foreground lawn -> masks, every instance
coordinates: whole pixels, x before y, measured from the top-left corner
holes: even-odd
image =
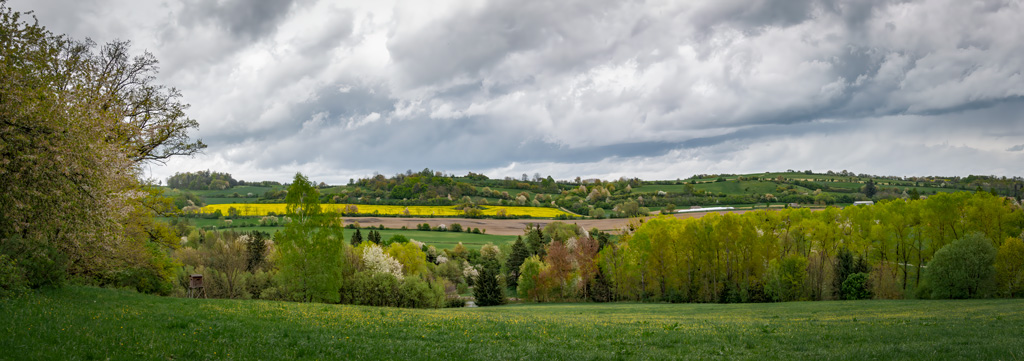
[[[806,302],[777,304],[718,305],[712,304],[530,304],[485,308],[416,310],[258,301],[194,300],[161,297],[86,287],[71,287],[0,301],[0,359],[72,360],[81,359],[247,359],[481,359],[485,360],[538,359],[926,359],[1014,360],[1024,358],[1024,300]]]

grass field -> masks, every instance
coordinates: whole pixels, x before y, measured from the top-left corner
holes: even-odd
[[[189,359],[248,360],[291,359],[488,360],[741,359],[756,360],[843,359],[1012,360],[1024,358],[1019,330],[1024,329],[1024,300],[802,302],[774,304],[529,304],[482,308],[415,310],[337,305],[225,300],[193,300],[142,295],[130,292],[76,286],[0,301],[0,358],[26,360],[162,359],[167,360]]]
[[[516,236],[481,234],[462,232],[445,232],[391,229],[378,230],[385,240],[396,234],[400,234],[412,239],[431,245],[439,249],[453,249],[460,241],[468,248],[478,249],[488,243],[499,245],[516,241]],[[222,230],[233,230],[237,232],[244,232],[256,230],[268,233],[272,235],[279,230],[284,230],[282,226],[274,227],[244,227],[224,228],[225,224],[223,220],[195,218],[190,220],[195,226],[202,227],[214,226]],[[257,223],[258,220],[250,219],[234,220],[239,224]],[[355,231],[351,229],[345,229],[345,239],[350,240]],[[365,240],[370,229],[361,229],[362,234]]]
[[[731,195],[749,195],[753,193],[761,194],[768,193],[774,193],[779,184],[769,181],[741,181],[732,180],[724,182],[717,182],[701,183],[693,185],[694,189],[714,193],[723,193]],[[685,191],[686,184],[670,185],[662,185],[651,184],[638,187],[633,189],[633,192],[642,192],[644,193],[662,191],[673,193],[680,193]],[[803,192],[809,191],[801,187],[795,187]]]
[[[432,245],[438,249],[453,249],[461,241],[466,248],[480,249],[484,245],[488,243],[499,245],[516,241],[516,236],[509,236],[477,234],[462,232],[447,232],[404,230],[387,230],[379,230],[383,239],[387,240],[397,233],[412,239]],[[345,234],[346,240],[350,240],[355,230],[346,229]],[[364,239],[366,239],[369,229],[363,229],[361,232]]]

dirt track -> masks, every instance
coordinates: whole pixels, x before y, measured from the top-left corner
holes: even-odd
[[[597,228],[606,232],[617,233],[631,221],[631,219],[607,219],[593,220],[589,219],[583,220],[562,221],[545,219],[479,219],[457,218],[406,218],[384,217],[346,217],[344,220],[346,224],[357,222],[363,227],[383,225],[390,229],[399,229],[404,226],[410,229],[415,229],[418,224],[426,223],[433,227],[458,223],[464,228],[478,228],[482,230],[486,230],[486,234],[499,235],[522,235],[529,224],[538,224],[542,226],[552,222],[568,222],[577,224],[587,229]],[[677,214],[674,216],[681,219],[686,218],[700,217],[709,213],[734,213],[741,214],[751,210],[734,210],[732,211],[698,212]]]

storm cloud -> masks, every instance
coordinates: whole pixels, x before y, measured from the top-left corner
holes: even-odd
[[[180,88],[201,128],[195,135],[210,145],[205,155],[148,169],[158,180],[178,171],[209,169],[225,171],[245,180],[288,180],[297,170],[332,184],[378,172],[390,174],[427,167],[457,174],[473,171],[499,177],[539,173],[560,179],[638,177],[649,179],[674,179],[702,173],[744,173],[791,169],[840,170],[889,175],[1024,175],[1024,28],[1024,10],[1018,1],[855,1],[851,0],[642,2],[622,1],[439,2],[381,1],[352,4],[310,0],[212,1],[173,0],[157,3],[127,1],[77,2],[70,6],[59,0],[11,0],[8,5],[19,11],[34,10],[41,23],[56,32],[99,41],[131,39],[137,51],[148,50],[163,62],[159,81]]]

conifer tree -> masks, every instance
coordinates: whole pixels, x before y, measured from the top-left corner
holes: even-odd
[[[511,252],[507,261],[506,265],[509,272],[509,285],[512,287],[516,287],[518,282],[519,272],[520,267],[525,260],[527,258],[531,255],[528,248],[523,240],[521,236],[519,236],[512,246]]]
[[[498,276],[499,270],[499,264],[494,261],[489,261],[484,264],[477,280],[476,286],[474,290],[474,295],[478,306],[485,306],[500,305],[505,303],[504,286]]]
[[[354,235],[352,236],[351,243],[353,246],[357,246],[364,241],[363,240],[363,239],[360,229],[356,228]]]

